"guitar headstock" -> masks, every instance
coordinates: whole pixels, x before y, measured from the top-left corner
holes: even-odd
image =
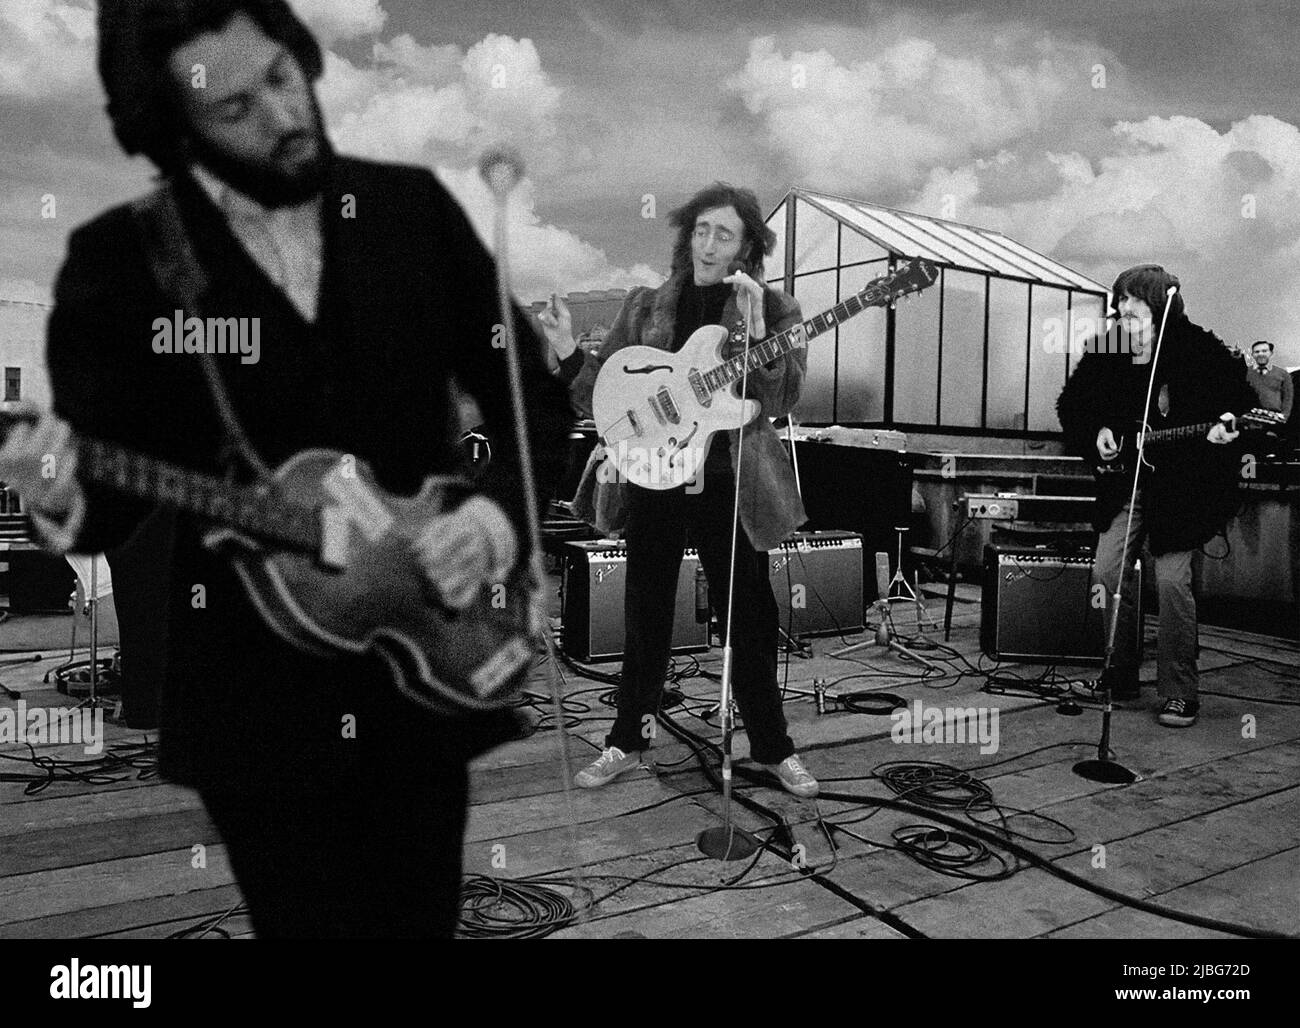
[[[897,267],[890,273],[872,281],[862,293],[871,303],[883,306],[892,305],[901,299],[928,288],[938,279],[939,271],[932,262],[916,257]]]
[[[1255,408],[1237,417],[1238,427],[1251,427],[1264,428],[1280,426],[1286,421],[1281,412],[1259,408]]]

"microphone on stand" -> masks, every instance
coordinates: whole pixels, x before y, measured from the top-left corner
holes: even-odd
[[[479,173],[499,201],[503,200],[523,178],[525,164],[518,152],[513,147],[498,145],[489,148],[481,155],[478,166]]]
[[[734,458],[736,469],[733,503],[728,587],[725,602],[719,599],[714,608],[726,611],[723,645],[723,660],[719,702],[716,709],[721,715],[722,744],[722,824],[702,830],[697,837],[697,847],[705,855],[724,862],[743,859],[753,854],[762,844],[755,836],[734,824],[731,811],[732,777],[732,738],[734,726],[732,678],[733,656],[731,633],[733,623],[735,574],[740,505],[741,459],[744,443],[743,422],[736,426],[739,431]],[[750,319],[747,312],[744,319],[743,359],[739,395],[745,397],[748,366]],[[740,260],[732,260],[727,269],[728,276],[744,270],[745,266]],[[742,289],[736,284],[737,299]],[[747,302],[743,310],[749,311]]]
[[[541,567],[542,544],[539,509],[530,440],[528,433],[521,365],[515,330],[515,308],[509,284],[507,210],[509,194],[523,178],[524,162],[516,150],[504,144],[487,148],[477,165],[481,176],[493,193],[496,203],[494,232],[496,276],[501,331],[505,348],[510,397],[529,542],[532,584],[538,596],[545,577]],[[544,666],[556,720],[561,763],[566,772],[562,776],[564,799],[569,819],[569,840],[575,880],[579,891],[585,891],[583,877],[577,862],[576,816],[573,804],[571,779],[568,772],[571,762],[569,742],[563,703],[563,688],[555,672],[558,663],[545,612],[535,598],[530,612],[533,629],[545,645],[548,659]],[[586,907],[577,913],[578,924],[587,920]]]

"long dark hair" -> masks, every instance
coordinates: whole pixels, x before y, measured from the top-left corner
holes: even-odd
[[[282,0],[100,0],[98,20],[100,74],[108,99],[107,110],[118,140],[127,154],[145,153],[163,172],[175,171],[182,162],[181,140],[184,130],[175,98],[176,88],[166,63],[172,51],[204,32],[221,29],[237,13],[246,13],[271,38],[282,44],[295,57],[309,81],[317,80],[323,71],[322,53],[316,40]]]
[[[1159,265],[1145,264],[1133,267],[1121,272],[1114,282],[1111,292],[1111,309],[1117,316],[1119,303],[1125,294],[1144,301],[1151,310],[1155,326],[1158,331],[1166,303],[1170,305],[1168,321],[1173,322],[1184,316],[1185,308],[1181,291],[1175,292],[1171,298],[1166,293],[1170,286],[1178,287],[1180,283],[1178,278]]]
[[[764,222],[758,199],[754,191],[718,181],[700,191],[685,204],[669,213],[669,224],[678,229],[672,256],[672,269],[673,273],[692,268],[691,240],[697,218],[704,211],[729,206],[735,209],[742,222],[745,241],[738,257],[746,266],[746,272],[752,277],[761,278],[764,258],[771,253],[777,236]]]

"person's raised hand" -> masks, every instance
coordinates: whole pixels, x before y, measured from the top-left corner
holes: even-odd
[[[537,316],[549,343],[558,360],[562,361],[569,357],[578,347],[573,337],[572,314],[565,301],[553,292],[550,301]]]

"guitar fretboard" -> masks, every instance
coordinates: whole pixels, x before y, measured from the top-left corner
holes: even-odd
[[[1164,429],[1152,430],[1147,432],[1145,439],[1147,445],[1177,441],[1207,434],[1215,424],[1220,422],[1212,421]]]
[[[887,281],[873,284],[826,311],[783,332],[754,345],[745,353],[736,356],[703,373],[701,377],[709,392],[715,392],[739,380],[749,371],[754,371],[769,363],[810,339],[855,316],[870,307],[883,305],[893,295]]]
[[[1146,445],[1183,440],[1204,435],[1220,422],[1216,420],[1163,429],[1149,430],[1146,435]],[[1281,424],[1283,420],[1280,415],[1260,408],[1256,408],[1236,417],[1238,430],[1249,428],[1269,428]]]
[[[78,477],[127,494],[155,502],[241,529],[250,534],[294,549],[318,551],[320,542],[319,520],[314,509],[284,500],[272,490],[235,484],[97,440],[77,439]]]

